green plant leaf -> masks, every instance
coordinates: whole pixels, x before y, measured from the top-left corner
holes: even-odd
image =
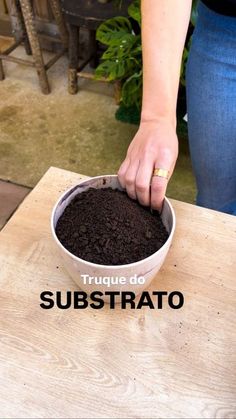
[[[131,17],[139,23],[140,26],[141,24],[141,15],[140,4],[140,0],[134,0],[130,5],[128,8],[128,13],[130,17]]]
[[[124,35],[133,33],[132,32],[132,27],[130,22],[128,18],[119,16],[109,19],[101,24],[97,30],[96,35],[96,39],[100,42],[106,45],[116,44],[115,43],[119,44],[120,40],[121,39],[122,39]]]
[[[180,83],[184,86],[186,86],[186,80],[185,82],[186,74],[186,67],[188,58],[191,45],[192,41],[192,35],[187,45],[186,44],[183,52],[181,64],[180,77]]]
[[[128,106],[133,105],[140,109],[141,105],[142,91],[142,58],[141,35],[134,33],[131,22],[128,18],[119,16],[108,20],[99,26],[96,36],[97,40],[108,46],[102,57],[102,62],[97,68],[95,72],[95,78],[99,78],[104,77],[111,81],[116,80],[120,80],[122,83],[121,101]],[[134,0],[128,10],[129,16],[140,24],[141,20],[140,4],[140,0]]]
[[[194,27],[195,27],[197,19],[198,14],[197,10],[198,0],[193,0],[192,6],[191,17],[191,22]]]
[[[114,65],[115,65],[113,61],[111,61],[107,60],[98,65],[99,66],[95,69],[95,73],[94,78],[97,79],[101,78],[103,77],[108,78],[108,77],[111,72]]]
[[[183,53],[181,65],[180,76],[180,81],[183,86],[187,85],[186,84],[185,79],[186,65],[188,57],[189,52],[187,48],[185,46]]]
[[[119,45],[113,44],[109,45],[106,51],[103,53],[102,58],[103,60],[108,59],[115,59],[130,56],[130,54],[135,55],[137,55],[138,51],[136,51],[136,47],[134,47],[138,44],[138,40],[136,36],[131,34],[125,34],[120,40]]]
[[[132,54],[133,56],[140,55],[140,60],[142,60],[142,47],[143,46],[139,45],[132,50]],[[141,62],[140,64],[142,64]]]
[[[124,60],[123,59],[111,60],[107,60],[103,62],[96,68],[95,73],[95,78],[98,79],[102,77],[106,77],[109,81],[120,80],[121,80],[130,76],[133,72],[136,65],[134,59],[133,61],[132,57],[129,57]]]

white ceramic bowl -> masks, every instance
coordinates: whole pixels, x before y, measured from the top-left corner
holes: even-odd
[[[55,231],[58,220],[66,208],[75,196],[91,187],[99,189],[109,187],[116,189],[123,190],[116,175],[106,175],[104,176],[97,176],[81,182],[77,185],[64,192],[55,205],[51,217],[51,226],[52,234],[64,263],[64,265],[69,274],[80,288],[89,294],[94,291],[100,291],[104,293],[106,291],[133,291],[137,295],[147,288],[150,283],[161,267],[167,254],[172,241],[175,228],[175,216],[173,208],[169,200],[165,197],[161,218],[169,234],[168,238],[164,245],[156,252],[144,259],[134,263],[123,265],[111,266],[92,263],[84,260],[70,253],[62,244],[57,237]],[[126,277],[126,284],[113,285],[109,287],[105,285],[84,284],[84,276],[82,279],[81,275],[88,275],[91,277],[107,277],[111,278],[122,277]],[[143,284],[130,284],[130,278],[135,277],[143,277],[145,279]]]

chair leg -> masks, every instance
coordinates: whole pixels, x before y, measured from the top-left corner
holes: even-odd
[[[34,21],[33,11],[32,9],[31,0],[20,0],[21,8],[29,40],[34,60],[35,66],[37,71],[42,92],[45,94],[50,94],[50,89],[48,81],[44,63],[40,46],[35,26]]]
[[[55,19],[57,26],[58,26],[62,42],[63,45],[66,50],[68,47],[68,33],[63,16],[60,5],[59,0],[50,0],[49,2]]]
[[[97,47],[96,35],[96,31],[94,30],[90,30],[89,33],[89,54],[93,56],[93,57],[90,62],[90,66],[93,68],[96,68],[98,64]]]
[[[3,67],[2,61],[0,58],[0,81],[4,80],[5,77]]]
[[[78,69],[78,65],[79,43],[79,29],[77,26],[73,25],[69,25],[69,59],[68,80],[68,90],[70,94],[76,94],[78,91],[78,78],[77,73]]]
[[[16,0],[15,3],[15,8],[17,15],[18,20],[21,28],[25,50],[27,55],[32,55],[32,51],[30,45],[27,33],[23,16],[20,3],[20,0]]]

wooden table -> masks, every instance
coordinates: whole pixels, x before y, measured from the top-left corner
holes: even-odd
[[[126,310],[105,308],[101,310],[60,310],[56,308],[44,311],[40,306],[40,293],[45,290],[75,291],[76,286],[65,272],[51,236],[49,221],[52,208],[59,195],[67,188],[79,181],[84,176],[51,167],[35,188],[29,195],[0,234],[0,417],[9,418],[183,418],[236,418],[236,218],[172,200],[176,212],[177,228],[173,244],[163,268],[151,285],[150,290],[182,291],[185,297],[185,306],[179,310],[173,310],[164,305],[163,310]]]

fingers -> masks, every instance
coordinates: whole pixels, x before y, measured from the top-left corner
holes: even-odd
[[[161,212],[164,199],[165,196],[168,183],[168,179],[167,178],[158,176],[154,176],[152,177],[151,186],[151,208],[155,209]],[[159,168],[170,171],[169,172],[169,174],[168,178],[171,176],[174,168],[173,165],[173,159],[171,153],[167,150],[162,150],[162,151],[159,155],[157,160],[155,162],[154,168]]]
[[[141,204],[145,206],[148,206],[161,212],[164,198],[165,197],[168,181],[165,177],[153,176],[153,172],[154,168],[160,168],[169,171],[169,179],[172,174],[174,169],[175,163],[178,153],[178,148],[177,137],[174,136],[173,140],[164,145],[164,144],[157,142],[157,145],[150,143],[148,149],[145,142],[145,147],[140,148],[140,143],[136,149],[129,150],[126,158],[119,169],[118,176],[120,182],[122,186],[127,192],[132,199],[138,199]],[[165,175],[164,173],[160,173],[161,175]]]
[[[130,158],[127,156],[121,165],[118,172],[118,178],[121,185],[124,189],[126,187],[125,176],[125,175],[130,163]]]
[[[155,176],[152,177],[151,188],[151,208],[155,209],[161,212],[162,208],[163,202],[166,192],[168,181],[166,178]]]
[[[157,176],[152,176],[153,170],[155,168],[161,168],[169,171],[169,178],[173,170],[174,169],[169,169],[170,163],[167,159],[162,159],[161,162],[153,164],[152,160],[144,160],[139,163],[137,159],[133,161],[128,157],[127,157],[119,169],[118,176],[120,182],[123,188],[125,188],[129,196],[133,199],[138,199],[141,204],[145,206],[148,206],[161,212],[164,198],[165,196],[168,183],[168,179]]]
[[[138,170],[139,164],[139,160],[137,159],[133,160],[133,161],[129,158],[127,157],[121,166],[120,169],[118,173],[118,177],[121,184],[126,190],[129,196],[133,199],[137,199],[136,190],[136,175]]]
[[[168,185],[168,180],[171,176],[174,168],[172,164],[172,167],[168,166],[168,163],[156,163],[154,168],[161,168],[169,171],[169,174],[168,179],[164,177],[157,176],[153,176],[152,178],[151,185],[151,208],[159,211],[160,213],[162,210],[163,202],[166,194],[166,190]]]
[[[142,205],[146,206],[150,206],[150,184],[152,176],[153,168],[153,162],[154,161],[147,160],[140,162],[140,163],[136,177],[136,194],[139,201]]]
[[[136,160],[130,162],[130,164],[126,172],[125,176],[125,180],[126,190],[129,196],[133,199],[137,199],[136,190],[136,177],[139,165],[139,160],[136,159]]]

